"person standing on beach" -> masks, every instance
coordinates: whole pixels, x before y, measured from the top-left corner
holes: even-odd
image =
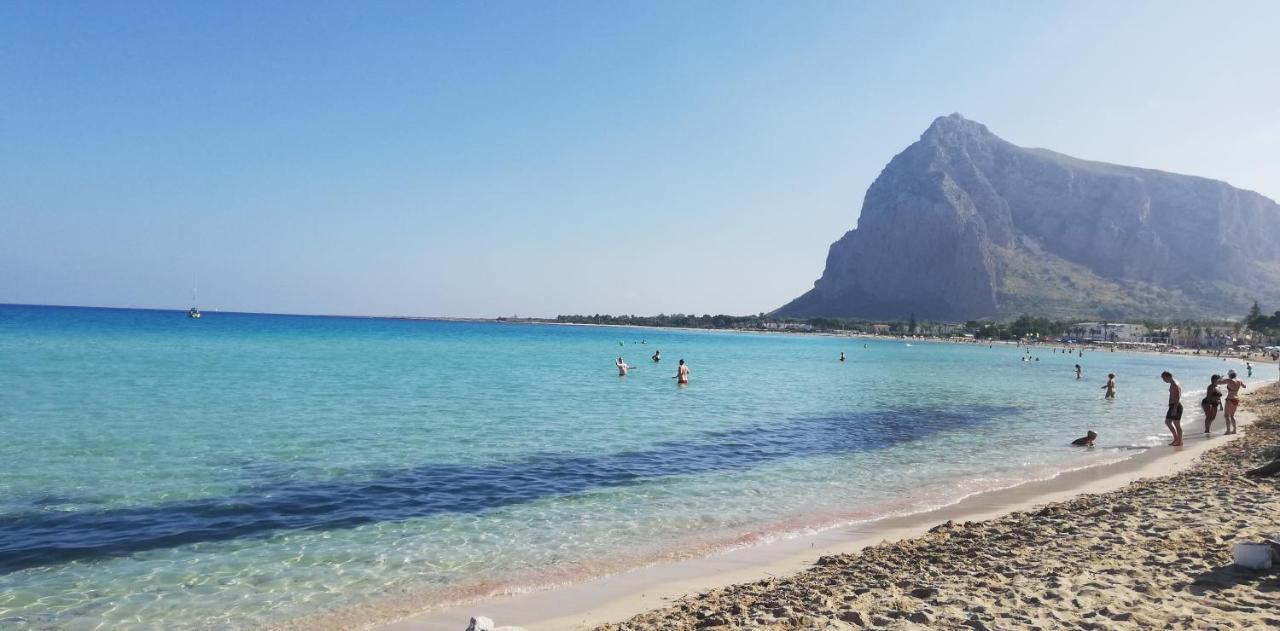
[[[1227,394],[1224,411],[1224,417],[1227,426],[1227,430],[1224,435],[1229,434],[1235,434],[1237,430],[1236,424],[1235,413],[1239,405],[1239,391],[1247,387],[1245,383],[1237,378],[1237,373],[1233,370],[1228,370],[1228,379],[1220,379],[1216,381],[1217,385],[1227,385]]]
[[[1106,399],[1114,399],[1116,392],[1116,385],[1114,373],[1109,373],[1107,383],[1102,388],[1106,390],[1104,397]]]
[[[1082,379],[1082,369],[1079,364],[1075,364],[1074,367],[1076,378],[1078,380]]]
[[[1183,411],[1183,407],[1180,401],[1181,393],[1181,387],[1170,372],[1166,371],[1160,375],[1163,381],[1169,384],[1169,395],[1168,408],[1165,419],[1166,425],[1173,435],[1174,439],[1170,446],[1183,446],[1181,423],[1180,423]]]
[[[618,357],[615,363],[617,367],[619,372],[619,376],[627,376],[630,367],[627,365],[622,357]]]
[[[1217,373],[1211,376],[1210,383],[1206,391],[1206,395],[1201,404],[1205,415],[1205,428],[1204,433],[1209,434],[1211,430],[1211,426],[1216,417],[1217,412],[1221,405],[1222,392],[1217,388],[1218,383],[1221,378]]]
[[[680,359],[678,363],[678,368],[676,378],[679,385],[687,385],[689,382],[690,369],[686,364],[684,359]]]

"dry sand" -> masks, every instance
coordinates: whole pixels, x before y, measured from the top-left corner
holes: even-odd
[[[922,536],[869,547],[858,553],[822,557],[813,567],[794,575],[716,589],[599,629],[606,631],[737,628],[764,629],[1246,629],[1280,628],[1280,567],[1259,573],[1231,566],[1230,547],[1237,541],[1259,541],[1264,534],[1280,532],[1280,478],[1246,478],[1240,473],[1276,456],[1280,446],[1280,388],[1272,385],[1246,401],[1258,418],[1237,439],[1205,452],[1195,464],[1172,475],[1138,480],[1111,492],[1091,494],[979,522],[945,523]]]

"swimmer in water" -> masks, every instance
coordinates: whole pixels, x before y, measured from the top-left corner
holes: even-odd
[[[681,359],[680,358],[676,378],[679,385],[687,385],[689,382],[690,368],[685,364],[685,360]]]
[[[846,361],[846,357],[844,351],[840,352],[839,361],[842,362]]]
[[[1086,436],[1076,439],[1072,443],[1073,446],[1081,446],[1092,447],[1098,435],[1093,430],[1088,431]]]
[[[619,376],[626,376],[630,367],[627,365],[622,357],[618,357],[615,363],[617,367],[619,372]]]
[[[1109,373],[1107,383],[1102,388],[1106,390],[1104,398],[1107,399],[1114,399],[1116,392],[1115,373]]]
[[[661,359],[660,350],[655,350],[655,352],[653,356],[652,357],[652,361],[656,363],[661,361]]]
[[[1079,364],[1075,364],[1074,368],[1076,377],[1077,380],[1081,379],[1082,375],[1082,369]]]

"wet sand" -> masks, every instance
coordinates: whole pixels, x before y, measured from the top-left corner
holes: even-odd
[[[1120,463],[1070,472],[1052,479],[971,497],[945,509],[849,526],[692,560],[651,566],[579,584],[476,602],[411,616],[382,629],[426,631],[463,629],[469,615],[487,615],[501,624],[519,624],[532,631],[599,628],[610,630],[721,628],[795,629],[824,628],[1004,628],[1038,626],[1046,628],[1138,628],[1146,626],[1252,628],[1280,623],[1266,603],[1280,594],[1280,575],[1241,576],[1229,568],[1231,542],[1280,530],[1280,488],[1275,480],[1246,481],[1237,474],[1261,461],[1263,451],[1280,444],[1280,392],[1273,386],[1248,397],[1240,415],[1241,433],[1235,436],[1210,436],[1189,432],[1185,449],[1156,448]],[[1190,430],[1200,424],[1194,411],[1185,426]]]

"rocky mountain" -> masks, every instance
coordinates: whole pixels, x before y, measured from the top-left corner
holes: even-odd
[[[914,144],[892,159],[866,193],[858,224],[830,247],[825,270],[812,289],[774,313],[789,317],[917,318],[956,321],[985,317],[1006,318],[1021,314],[1090,319],[1241,317],[1255,300],[1280,307],[1280,205],[1262,195],[1210,179],[1077,159],[1047,150],[1018,147],[998,137],[981,124],[954,114],[937,119]]]

